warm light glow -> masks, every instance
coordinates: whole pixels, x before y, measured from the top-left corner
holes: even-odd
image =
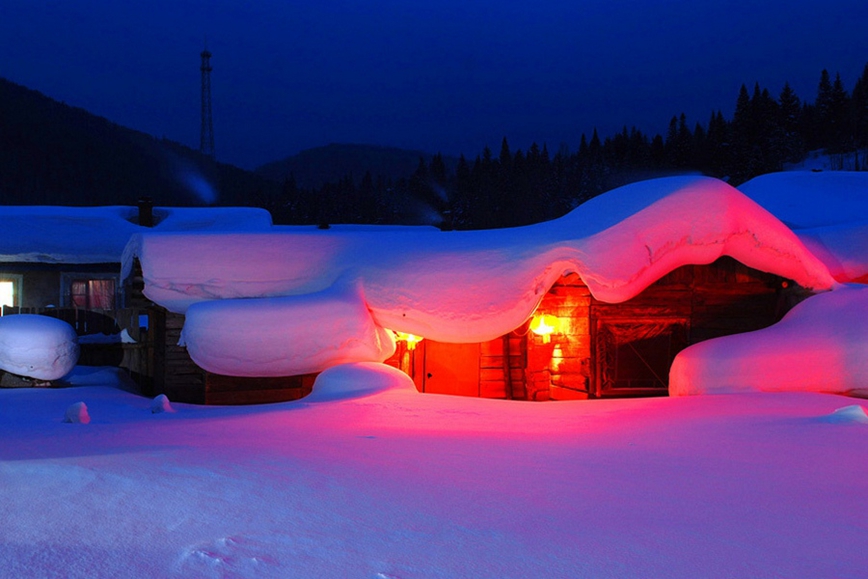
[[[549,314],[536,314],[531,321],[529,328],[533,333],[542,337],[544,343],[548,343],[550,340],[550,335],[557,330],[560,324],[557,317]]]
[[[394,331],[395,336],[397,341],[405,341],[407,344],[407,350],[414,350],[417,343],[421,342],[423,339],[422,337],[407,333]]]
[[[13,282],[9,281],[0,281],[0,306],[4,306],[13,307],[13,292],[14,286]]]

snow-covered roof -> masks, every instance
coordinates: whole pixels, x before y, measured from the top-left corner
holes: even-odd
[[[784,224],[740,192],[720,180],[701,177],[673,177],[629,185],[593,199],[560,219],[527,227],[488,231],[442,232],[429,228],[350,228],[276,227],[269,232],[212,233],[150,233],[133,236],[125,255],[125,270],[137,256],[142,264],[146,296],[172,311],[188,313],[183,336],[193,359],[207,370],[244,375],[270,367],[274,376],[319,370],[336,363],[388,357],[395,347],[380,330],[387,328],[447,342],[475,342],[493,339],[522,325],[558,278],[575,271],[598,299],[609,302],[626,301],[678,266],[709,263],[726,254],[751,267],[783,276],[809,288],[825,291],[835,284],[827,269]],[[319,357],[319,369],[297,363]],[[234,332],[230,340],[214,339],[219,331]],[[253,308],[262,313],[253,325],[247,320]],[[351,309],[359,319],[349,325],[344,318]],[[341,357],[350,349],[365,356]],[[319,313],[311,320],[312,307]]]
[[[831,172],[793,171],[760,176],[740,186],[740,190],[775,215],[791,228],[811,252],[824,262],[838,282],[868,282],[868,172]]]
[[[0,206],[0,262],[57,263],[74,264],[97,263],[120,263],[123,251],[131,236],[144,230],[181,232],[186,231],[221,231],[247,229],[265,229],[271,226],[271,216],[266,210],[257,208],[169,208],[157,207],[153,209],[156,224],[154,228],[137,226],[138,208],[129,206],[86,207],[30,206]]]

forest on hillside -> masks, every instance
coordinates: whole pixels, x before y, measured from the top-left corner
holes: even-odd
[[[601,137],[595,129],[590,138],[583,134],[577,152],[562,148],[553,153],[544,145],[533,144],[526,150],[512,150],[505,137],[497,154],[487,147],[471,161],[462,155],[454,171],[449,171],[440,153],[428,161],[421,159],[412,177],[395,181],[367,172],[360,179],[349,174],[337,182],[310,189],[300,189],[289,175],[278,192],[258,200],[271,211],[276,223],[292,224],[367,223],[426,223],[448,229],[477,229],[516,226],[557,218],[596,195],[630,182],[661,175],[694,172],[721,178],[736,186],[757,175],[781,170],[785,164],[802,162],[808,151],[823,150],[842,168],[868,171],[868,63],[850,92],[838,74],[833,79],[827,70],[822,70],[814,101],[803,101],[787,83],[776,97],[757,83],[751,92],[744,84],[738,93],[733,116],[727,120],[720,110],[712,112],[706,124],[697,122],[691,126],[684,114],[671,117],[666,135],[649,136],[634,128],[626,128],[614,135]]]

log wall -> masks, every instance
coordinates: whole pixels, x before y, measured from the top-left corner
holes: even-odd
[[[575,400],[603,395],[599,338],[600,329],[623,330],[627,328],[656,325],[674,331],[661,354],[667,360],[652,360],[657,389],[634,390],[646,394],[665,393],[671,359],[682,347],[711,338],[763,328],[776,322],[803,292],[780,277],[751,269],[730,258],[722,258],[712,264],[678,268],[627,302],[612,305],[595,299],[575,273],[562,277],[542,299],[536,312],[557,316],[560,327],[546,339],[528,331],[528,323],[502,338],[479,344],[479,384],[462,385],[460,393],[435,385],[426,369],[449,364],[449,345],[441,344],[431,347],[429,341],[422,341],[412,353],[401,347],[390,362],[412,376],[420,391],[528,400]],[[645,362],[638,358],[632,361],[640,371]],[[431,356],[444,358],[437,366]],[[625,367],[623,374],[630,374],[631,368]]]

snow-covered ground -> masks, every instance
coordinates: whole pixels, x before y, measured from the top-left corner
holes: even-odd
[[[812,392],[744,392],[776,385],[788,389],[856,391],[868,387],[868,288],[829,281],[832,291],[809,298],[778,324],[764,331],[702,343],[683,352],[675,369],[683,393],[725,391],[729,394],[646,399],[536,403],[417,394],[408,376],[374,362],[332,367],[319,376],[313,395],[297,402],[249,407],[198,407],[138,397],[117,370],[75,367],[67,388],[0,389],[0,578],[89,577],[273,577],[394,579],[474,577],[863,578],[868,568],[868,404],[864,399]],[[856,198],[867,189],[863,176],[828,177],[805,173],[797,177],[771,176],[746,183],[741,190],[795,230],[799,237],[719,183],[712,186],[733,212],[708,212],[686,197],[674,205],[653,205],[666,219],[634,219],[657,185],[634,186],[621,215],[601,199],[585,208],[584,230],[576,232],[570,219],[559,221],[572,238],[530,227],[522,235],[553,251],[567,247],[577,258],[569,264],[580,272],[619,274],[593,277],[594,285],[639,291],[675,262],[654,258],[723,244],[733,238],[757,241],[732,253],[774,269],[796,263],[793,273],[831,270],[837,282],[863,281],[868,264],[864,251],[868,219]],[[471,234],[478,250],[460,275],[478,274],[484,264],[513,264],[515,255],[538,259],[513,232]],[[252,280],[245,274],[233,280],[186,264],[179,253],[166,251],[172,264],[210,298]],[[638,262],[593,263],[596,245],[640,248]],[[356,234],[339,230],[327,237],[311,232],[326,256]],[[508,299],[544,289],[530,267]],[[394,251],[373,280],[395,281]],[[440,249],[458,248],[457,237],[422,231],[422,238],[450,239]],[[855,193],[830,194],[843,180],[854,183]],[[302,286],[311,274],[309,259],[297,269]],[[413,291],[439,290],[430,279],[422,278]],[[489,250],[502,240],[515,254]],[[295,296],[265,293],[263,299],[291,300]],[[319,293],[335,281],[309,283]],[[371,333],[363,323],[348,334]],[[184,284],[164,284],[166,292]]]
[[[362,367],[330,377],[313,400],[252,407],[201,407],[173,404],[174,412],[153,413],[151,400],[127,392],[112,372],[79,367],[71,378],[76,388],[0,390],[0,577],[82,577],[479,578],[817,577],[862,578],[868,567],[868,427],[863,400],[813,393],[740,394],[671,398],[545,403],[529,403],[416,394],[388,373]],[[66,408],[85,401],[91,423],[63,423]],[[380,392],[341,393],[347,380],[390,387]]]

